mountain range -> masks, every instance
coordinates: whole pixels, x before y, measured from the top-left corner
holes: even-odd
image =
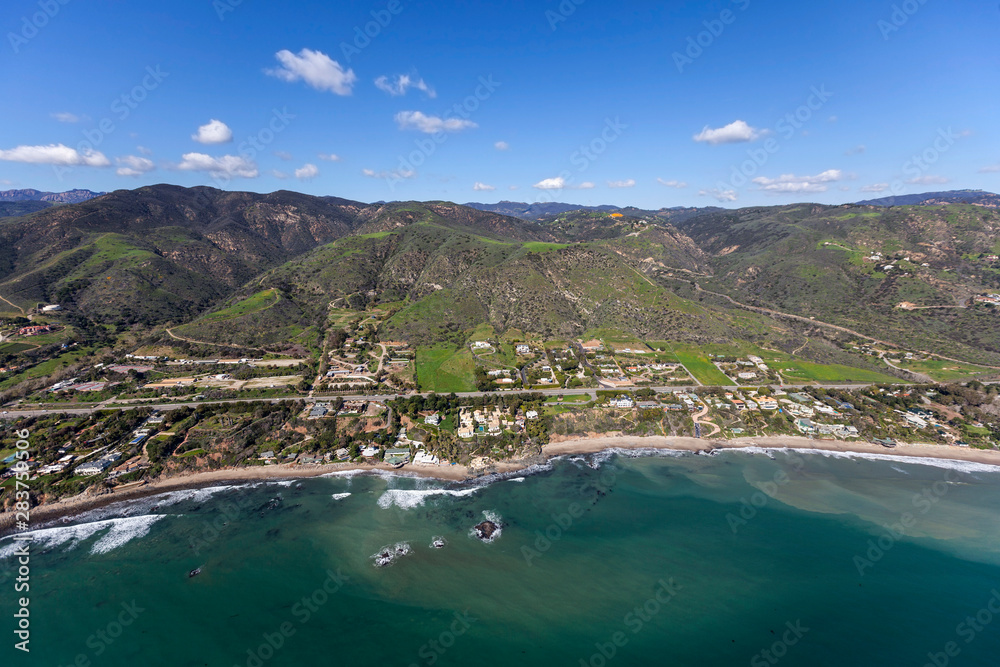
[[[264,195],[158,184],[0,220],[0,298],[26,312],[40,303],[60,303],[66,317],[106,327],[182,336],[239,346],[270,347],[316,339],[344,313],[371,313],[382,321],[383,336],[419,344],[462,343],[480,327],[560,339],[610,332],[652,340],[710,342],[745,340],[830,361],[841,359],[847,330],[894,343],[985,362],[1000,362],[1000,330],[995,309],[971,305],[974,294],[1000,290],[1000,212],[974,203],[904,206],[802,204],[738,209],[583,209],[535,211],[539,219],[526,219],[447,202],[395,202],[374,204],[281,191]]]

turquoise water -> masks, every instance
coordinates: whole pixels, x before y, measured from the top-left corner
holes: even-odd
[[[932,665],[994,665],[1000,662],[1000,619],[988,609],[1000,583],[1000,470],[968,464],[950,467],[833,456],[729,451],[715,456],[680,454],[637,457],[609,454],[563,459],[530,473],[473,487],[400,477],[356,475],[179,492],[134,503],[127,518],[115,507],[38,534],[31,549],[31,654],[13,650],[13,568],[10,540],[0,541],[0,612],[5,626],[2,665],[461,665]],[[503,532],[489,545],[470,535],[470,529],[486,517],[499,521]],[[411,551],[388,567],[376,568],[371,557],[386,546],[404,543]],[[444,549],[430,548],[435,535],[447,540]]]

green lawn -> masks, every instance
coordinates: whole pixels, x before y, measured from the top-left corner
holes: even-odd
[[[943,382],[948,382],[967,379],[975,375],[988,372],[989,369],[968,364],[935,359],[921,360],[902,361],[898,365],[902,368],[927,375],[936,381]]]
[[[475,364],[470,350],[464,347],[456,349],[450,346],[420,347],[416,352],[416,365],[417,381],[421,391],[432,391],[440,393],[475,391],[474,376]]]
[[[723,373],[717,369],[709,359],[706,353],[697,347],[686,344],[673,344],[672,348],[677,358],[697,380],[706,385],[720,385],[725,386],[732,385],[732,381]]]

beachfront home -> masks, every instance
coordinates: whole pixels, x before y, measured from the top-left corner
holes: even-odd
[[[612,406],[618,408],[625,409],[629,409],[633,408],[635,404],[632,398],[624,395],[621,395],[611,401]]]
[[[409,462],[410,458],[410,453],[409,449],[386,449],[384,461],[390,465],[401,465]]]

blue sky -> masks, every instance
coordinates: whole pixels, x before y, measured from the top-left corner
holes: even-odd
[[[1000,189],[996,37],[1000,16],[996,2],[846,0],[838,3],[766,3],[761,0],[599,3],[594,0],[494,3],[466,1],[449,4],[404,0],[344,3],[304,2],[278,6],[258,0],[150,0],[142,3],[70,0],[10,0],[3,5],[0,77],[4,95],[0,128],[0,188],[113,190],[163,182],[265,192],[283,189],[362,200],[547,201],[641,206],[740,206],[807,201],[837,203],[894,194],[965,188]]]

